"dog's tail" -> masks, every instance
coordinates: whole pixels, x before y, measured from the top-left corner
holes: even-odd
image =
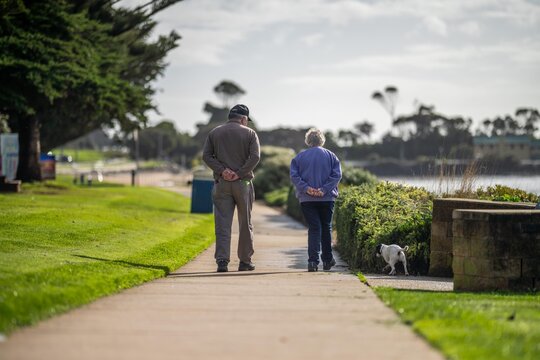
[[[401,249],[405,252],[407,252],[409,250],[409,246],[405,246],[405,247]]]

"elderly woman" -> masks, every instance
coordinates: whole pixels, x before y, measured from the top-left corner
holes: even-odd
[[[329,270],[336,264],[332,252],[331,244],[332,220],[335,200],[338,195],[337,185],[341,179],[341,169],[340,162],[334,153],[324,148],[325,138],[324,134],[318,129],[309,129],[305,136],[305,143],[309,148],[302,151],[291,161],[290,172],[290,178],[296,189],[296,196],[300,202],[303,214],[308,225],[308,271],[312,272],[317,271],[322,248],[323,270]]]

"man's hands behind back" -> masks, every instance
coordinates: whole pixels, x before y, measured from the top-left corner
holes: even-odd
[[[223,179],[227,181],[235,181],[239,179],[239,176],[232,170],[228,168],[224,170],[222,174]]]

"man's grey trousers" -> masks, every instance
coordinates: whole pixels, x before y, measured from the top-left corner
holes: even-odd
[[[250,263],[254,252],[253,241],[253,229],[251,221],[251,214],[254,198],[254,191],[252,181],[247,181],[239,180],[231,182],[220,179],[214,184],[212,197],[214,206],[216,245],[215,257],[216,261],[225,260],[230,261],[231,230],[234,212],[236,206],[239,228],[238,257],[242,263]]]

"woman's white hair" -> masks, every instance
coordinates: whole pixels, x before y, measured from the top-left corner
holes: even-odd
[[[305,143],[310,147],[312,147],[323,146],[325,142],[325,136],[320,129],[312,128],[307,131],[307,132],[305,136]]]

